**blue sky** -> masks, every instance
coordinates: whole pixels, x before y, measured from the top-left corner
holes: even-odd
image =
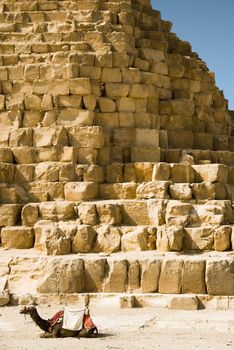
[[[172,31],[176,33],[181,39],[189,41],[194,51],[198,53],[201,59],[205,61],[211,71],[215,72],[216,78],[216,85],[223,91],[225,96],[229,101],[229,109],[234,109],[234,0],[181,0],[152,0],[152,7],[160,11],[162,19],[168,20],[173,22]]]

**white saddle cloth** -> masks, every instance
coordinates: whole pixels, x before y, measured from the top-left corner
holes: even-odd
[[[69,330],[76,331],[78,331],[82,329],[83,325],[83,320],[86,308],[76,309],[72,309],[68,307],[64,307],[64,311],[63,324],[62,328]]]

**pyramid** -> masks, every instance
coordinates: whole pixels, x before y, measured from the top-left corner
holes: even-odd
[[[234,181],[234,137],[232,133],[232,117],[222,91],[216,87],[214,75],[187,42],[180,40],[171,30],[172,23],[162,20],[159,12],[153,9],[147,0],[110,1],[40,0],[34,1],[0,0],[0,235],[1,239],[0,258],[0,275],[3,282],[2,294],[8,293],[7,302],[18,303],[53,296],[64,298],[81,293],[141,293],[219,295],[234,296],[232,245]]]

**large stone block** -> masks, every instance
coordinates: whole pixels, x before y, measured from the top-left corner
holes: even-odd
[[[15,166],[15,174],[14,178],[16,183],[33,182],[34,180],[34,174],[35,166],[30,164],[21,164]]]
[[[106,278],[104,283],[103,290],[104,292],[115,293],[119,293],[124,292],[126,291],[127,281],[127,261],[125,260],[109,260],[108,263],[108,268]]]
[[[100,184],[99,187],[100,197],[104,199],[132,199],[136,197],[136,189],[137,185],[134,183],[129,182],[127,183],[107,184]]]
[[[92,110],[73,109],[69,108],[71,109],[66,109],[61,111],[58,117],[58,125],[71,126],[89,126],[93,125],[94,114]]]
[[[166,181],[170,179],[170,175],[171,169],[169,164],[167,163],[156,163],[153,168],[152,181]]]
[[[212,227],[198,227],[188,228],[188,227],[184,229],[184,248],[188,250],[211,250],[213,249],[214,239],[214,231]]]
[[[105,273],[107,265],[106,259],[102,259],[98,258],[100,259],[90,260],[85,260],[84,276],[85,292],[102,292],[103,286],[105,279]]]
[[[97,126],[83,127],[78,127],[77,126],[69,128],[69,140],[70,146],[84,147],[91,148],[102,148],[105,144],[105,137],[104,133],[103,128]]]
[[[67,146],[68,144],[67,130],[63,127],[54,127],[56,128],[48,127],[44,127],[42,128],[35,128],[33,131],[33,145],[38,147],[53,146],[61,145],[62,146]]]
[[[93,226],[97,224],[98,222],[98,220],[96,208],[95,204],[89,203],[81,203],[78,207],[78,211],[79,217],[82,223],[86,225],[90,225]]]
[[[194,181],[194,172],[193,168],[189,165],[179,164],[173,164],[171,167],[171,173],[170,178],[173,182],[178,183],[193,183]]]
[[[88,253],[92,250],[94,242],[96,237],[96,233],[92,227],[88,225],[78,225],[77,227],[77,231],[75,235],[72,240],[72,252],[78,253],[76,252],[83,253]]]
[[[137,188],[136,193],[138,199],[147,199],[154,198],[161,199],[165,199],[169,197],[168,192],[168,190],[170,183],[169,181],[150,181],[152,182],[144,183],[140,184]]]
[[[148,249],[148,233],[145,227],[138,227],[137,228],[129,230],[130,231],[124,234],[123,235],[121,239],[121,250],[125,252],[130,251],[144,251]]]
[[[26,204],[22,209],[21,216],[22,224],[26,226],[32,227],[36,224],[39,219],[39,214],[38,205],[36,204]]]
[[[139,146],[132,146],[130,149],[130,155],[131,161],[132,163],[137,162],[159,162],[161,158],[161,151],[159,147]]]
[[[98,252],[112,253],[120,250],[120,246],[121,240],[120,230],[118,228],[112,227],[108,225],[102,225],[97,228],[96,227],[97,236],[94,248],[95,251]]]
[[[35,170],[35,181],[41,181],[58,182],[59,180],[59,164],[57,163],[49,163],[43,162],[45,163],[40,163],[36,165]]]
[[[36,226],[35,227],[35,249],[36,249],[48,255],[62,255],[69,254],[71,251],[71,241],[69,237],[66,237],[65,233],[58,227],[54,226],[42,226],[38,225]]]
[[[39,206],[39,214],[41,218],[41,219],[45,220],[60,221],[64,221],[69,220],[74,218],[75,214],[74,207],[74,203],[63,201],[58,201],[54,202],[50,202],[40,203]]]
[[[90,79],[88,78],[78,78],[71,80],[69,83],[69,89],[71,94],[84,96],[85,95],[90,95],[91,93],[91,88]]]
[[[15,204],[7,204],[3,205],[0,205],[0,225],[1,227],[8,226],[12,226],[16,225],[18,220],[19,220],[20,216],[21,205]]]
[[[185,183],[186,184],[178,183],[176,184],[171,184],[169,189],[170,197],[173,199],[184,200],[188,200],[192,199],[192,190],[189,184]]]
[[[121,202],[122,220],[125,225],[149,225],[150,223],[147,204],[145,201],[128,201],[124,202]]]
[[[98,184],[93,182],[73,182],[65,184],[64,189],[65,199],[69,201],[76,201],[89,200],[94,199],[98,197]]]
[[[191,185],[193,194],[196,200],[202,200],[207,199],[205,200],[211,199],[215,199],[216,197],[216,187],[214,183],[208,182],[204,182],[200,183],[195,183]]]
[[[213,258],[207,261],[206,272],[206,279],[207,291],[209,295],[234,295],[234,262],[232,258],[226,259]]]
[[[2,246],[6,248],[26,249],[31,248],[34,246],[34,233],[33,229],[28,227],[22,226],[14,226],[12,227],[4,227],[1,232],[1,238]]]
[[[218,227],[214,228],[214,250],[219,251],[224,251],[230,249],[231,244],[232,226],[225,225]]]
[[[121,210],[120,206],[117,204],[107,204],[100,202],[96,205],[98,215],[99,217],[99,221],[104,224],[116,225],[121,223],[122,219]]]
[[[185,260],[184,262],[182,276],[182,293],[206,294],[205,274],[206,266],[206,262],[205,260],[191,259],[189,260]]]
[[[157,230],[157,250],[162,251],[178,251],[182,250],[183,244],[183,227],[179,226],[159,226]]]
[[[192,166],[195,171],[195,172],[196,181],[203,182],[201,181],[214,182],[222,182],[226,183],[228,178],[228,167],[224,165],[220,164],[204,164],[202,165],[194,165]]]
[[[183,261],[174,259],[175,260],[164,260],[162,261],[161,270],[159,281],[159,290],[158,288],[159,293],[168,294],[178,294],[181,292],[182,274]]]
[[[161,260],[154,260],[146,259],[148,260],[143,260],[140,265],[141,267],[141,289],[142,293],[153,293],[157,292],[158,288],[160,272],[161,268]]]

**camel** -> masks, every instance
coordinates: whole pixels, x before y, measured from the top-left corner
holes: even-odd
[[[97,337],[98,333],[97,327],[93,323],[88,311],[84,317],[82,330],[77,331],[69,330],[63,328],[63,311],[59,311],[54,317],[48,320],[43,319],[38,313],[36,307],[32,306],[25,306],[20,310],[20,314],[28,314],[40,329],[45,332],[39,337],[44,338],[57,338],[74,337],[78,338],[83,337],[89,338],[93,337]]]

